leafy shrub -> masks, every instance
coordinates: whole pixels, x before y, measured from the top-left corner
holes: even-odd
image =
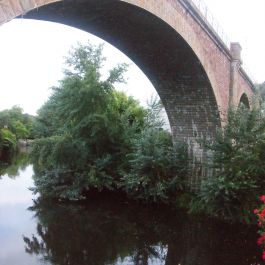
[[[4,129],[0,129],[0,150],[2,153],[2,155],[6,155],[11,154],[16,150],[17,146],[17,142],[16,137],[10,130],[3,128]]]
[[[204,181],[201,190],[198,195],[195,202],[196,207],[214,215],[225,217],[233,217],[241,215],[245,215],[251,211],[252,205],[255,200],[257,191],[265,189],[265,119],[264,115],[260,109],[250,110],[242,106],[235,110],[230,108],[228,115],[228,119],[223,131],[218,133],[216,139],[213,143],[207,143],[206,147],[210,149],[213,153],[213,160],[211,166],[214,170],[215,174],[212,178]]]
[[[177,154],[172,144],[172,140],[171,136],[168,132],[151,128],[146,128],[134,142],[132,153],[128,155],[130,169],[128,173],[125,173],[121,181],[121,186],[127,193],[135,198],[154,201],[165,201],[169,199],[171,189],[175,192],[183,188],[180,173],[185,168],[183,164],[179,163]]]
[[[34,141],[30,154],[30,156],[34,164],[38,165],[38,168],[43,169],[50,170],[54,168],[54,158],[53,154],[54,146],[63,138],[60,136],[51,136],[53,137],[42,138]]]
[[[36,164],[35,168],[37,172],[35,176],[36,192],[38,191],[44,196],[49,196],[67,199],[82,199],[90,189],[103,190],[122,189],[136,198],[140,198],[148,200],[165,200],[181,187],[181,177],[183,166],[178,162],[177,153],[172,144],[171,135],[161,129],[162,122],[159,113],[161,109],[161,102],[152,101],[152,106],[147,109],[142,108],[137,101],[121,92],[113,90],[115,83],[124,81],[123,76],[126,66],[121,64],[111,70],[107,79],[102,80],[100,73],[100,68],[104,60],[101,53],[101,47],[85,46],[80,45],[73,51],[67,60],[68,68],[58,87],[54,87],[52,95],[39,111],[39,115],[36,119],[35,129],[39,136],[46,137],[35,141],[31,155]]]

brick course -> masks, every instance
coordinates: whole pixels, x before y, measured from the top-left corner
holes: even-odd
[[[58,22],[82,29],[98,36],[112,44],[129,56],[142,70],[153,84],[166,108],[172,131],[175,139],[184,139],[190,143],[190,150],[193,161],[193,177],[191,181],[196,182],[199,176],[208,174],[200,165],[207,155],[194,140],[198,136],[214,138],[217,128],[222,126],[221,118],[225,118],[225,114],[230,103],[237,106],[243,94],[247,96],[250,102],[253,94],[253,85],[241,67],[240,62],[235,59],[230,51],[193,6],[189,0],[68,0],[63,1],[45,0],[0,0],[0,24],[22,15],[26,18],[31,18]]]

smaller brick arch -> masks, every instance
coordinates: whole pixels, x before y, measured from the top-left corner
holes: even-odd
[[[250,102],[246,93],[243,93],[240,98],[239,102],[239,106],[242,105],[243,105],[249,109],[250,109]]]

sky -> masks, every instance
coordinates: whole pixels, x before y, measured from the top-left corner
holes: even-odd
[[[62,73],[64,58],[68,53],[69,49],[78,42],[84,43],[88,40],[95,45],[104,42],[92,35],[82,31],[62,25],[48,22],[37,21],[22,19],[17,19],[0,26],[0,87],[1,91],[0,102],[0,110],[12,107],[14,105],[20,105],[26,112],[34,115],[39,107],[47,100],[51,92],[49,88],[57,84],[57,81],[63,77]],[[265,61],[265,34],[263,35],[263,27],[265,24],[265,15],[264,17],[265,4],[265,0],[224,0],[220,1],[216,0],[205,0],[207,5],[226,33],[231,41],[239,41],[243,49],[242,53],[243,65],[250,74],[254,82],[261,82],[265,81],[264,67]],[[131,64],[127,76],[127,84],[118,87],[139,100],[143,104],[155,91],[152,85],[137,66],[124,55],[106,42],[104,50],[104,55],[107,59],[105,67],[105,71],[120,62],[125,62]]]

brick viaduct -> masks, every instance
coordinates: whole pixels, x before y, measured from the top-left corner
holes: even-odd
[[[176,139],[184,139],[190,143],[194,166],[192,182],[197,182],[197,176],[207,175],[203,168],[198,165],[205,155],[194,140],[197,136],[214,137],[217,128],[221,126],[221,112],[224,118],[229,105],[237,106],[241,102],[249,105],[253,92],[253,84],[242,68],[240,54],[241,48],[238,43],[232,43],[229,49],[191,0],[66,0],[62,1],[46,0],[0,0],[0,24],[20,16],[27,18],[37,19],[61,23],[81,29],[100,37],[113,45],[123,52],[137,64],[153,84],[159,95],[166,109],[173,134]]]

